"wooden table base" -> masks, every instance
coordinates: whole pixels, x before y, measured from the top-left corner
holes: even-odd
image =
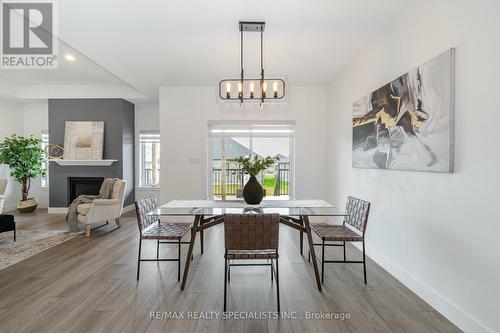
[[[204,217],[201,215],[196,215],[193,223],[191,237],[189,248],[185,264],[183,276],[181,286],[181,290],[184,290],[191,261],[195,241],[199,222]]]
[[[322,292],[322,287],[319,274],[310,225],[308,216],[300,216],[300,219],[296,219],[288,216],[280,216],[280,223],[296,229],[300,231],[300,252],[302,256],[303,240],[303,235],[305,232],[309,245],[309,249],[315,274],[318,290]],[[200,232],[200,237],[203,230],[224,222],[223,216],[219,216],[211,217],[204,221],[204,215],[196,215],[192,227],[192,233],[185,265],[181,286],[181,290],[184,290],[190,265],[197,233]]]

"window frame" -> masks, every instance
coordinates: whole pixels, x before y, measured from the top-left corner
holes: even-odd
[[[289,183],[289,199],[295,199],[295,122],[289,122],[285,121],[279,122],[253,122],[249,123],[219,122],[213,122],[209,121],[207,124],[208,131],[207,150],[207,192],[207,197],[212,200],[214,199],[213,190],[213,162],[212,158],[213,154],[213,139],[222,137],[223,136],[231,138],[238,137],[248,137],[250,141],[249,149],[253,157],[253,145],[253,139],[258,138],[289,138],[289,152],[290,174]]]
[[[140,131],[139,134],[139,180],[140,188],[149,189],[158,189],[160,186],[160,178],[161,162],[160,163],[160,167],[158,170],[158,184],[148,184],[144,181],[145,179],[145,153],[144,144],[149,143],[158,143],[158,160],[161,161],[161,148],[160,132],[156,130],[152,130],[150,131]]]

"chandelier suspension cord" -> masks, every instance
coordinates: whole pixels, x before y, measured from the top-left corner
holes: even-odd
[[[243,85],[244,79],[243,60],[243,29],[240,25],[240,55],[241,73],[241,82],[240,80],[241,88],[241,92],[239,92],[239,95],[241,103],[243,103]]]
[[[263,86],[264,84],[264,77],[263,58],[263,29],[261,26],[261,32],[260,36],[261,41],[260,46],[261,50],[260,54],[261,72],[261,85],[260,83],[261,89],[261,102],[260,106],[262,106],[262,102],[264,102]]]
[[[260,50],[261,48],[260,56],[261,70],[262,74],[264,73],[263,62],[263,32],[261,29],[261,41]]]

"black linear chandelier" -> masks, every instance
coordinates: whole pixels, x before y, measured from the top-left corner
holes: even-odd
[[[245,101],[253,101],[263,103],[267,101],[280,100],[285,97],[285,81],[282,79],[266,79],[264,74],[263,61],[263,35],[265,28],[265,22],[243,22],[239,21],[240,39],[240,53],[241,77],[237,79],[224,79],[219,82],[219,99],[226,101],[240,101],[241,104]],[[260,78],[244,78],[243,58],[244,32],[260,32],[260,61],[261,73]],[[268,86],[272,87],[272,93],[268,94]]]

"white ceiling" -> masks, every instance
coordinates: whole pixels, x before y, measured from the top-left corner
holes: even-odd
[[[0,97],[8,99],[21,101],[26,100],[34,100],[52,98],[113,98],[117,97],[140,101],[146,96],[136,89],[86,56],[63,41],[58,40],[58,50],[59,58],[57,70],[0,70]],[[68,61],[64,56],[69,55],[74,56],[74,61]]]
[[[59,52],[60,56],[57,70],[4,70],[0,71],[0,78],[5,80],[14,84],[27,85],[50,85],[54,84],[61,85],[69,85],[94,84],[98,82],[108,84],[124,84],[119,79],[111,73],[106,71],[89,59],[83,54],[75,50],[65,43],[59,41]],[[68,61],[63,56],[70,53],[76,59],[72,62]]]
[[[266,22],[265,41],[265,70],[270,75],[287,76],[291,84],[300,85],[325,84],[332,82],[339,71],[361,52],[367,52],[371,44],[395,27],[412,2],[408,0],[255,0],[251,1],[233,0],[181,0],[169,1],[147,0],[58,0],[59,37],[80,52],[151,98],[156,99],[159,86],[192,86],[215,85],[221,77],[239,75],[239,43],[238,20],[262,20]],[[256,35],[247,35],[245,67],[249,73],[258,67],[258,40]],[[87,78],[85,71],[78,76],[83,80]]]

